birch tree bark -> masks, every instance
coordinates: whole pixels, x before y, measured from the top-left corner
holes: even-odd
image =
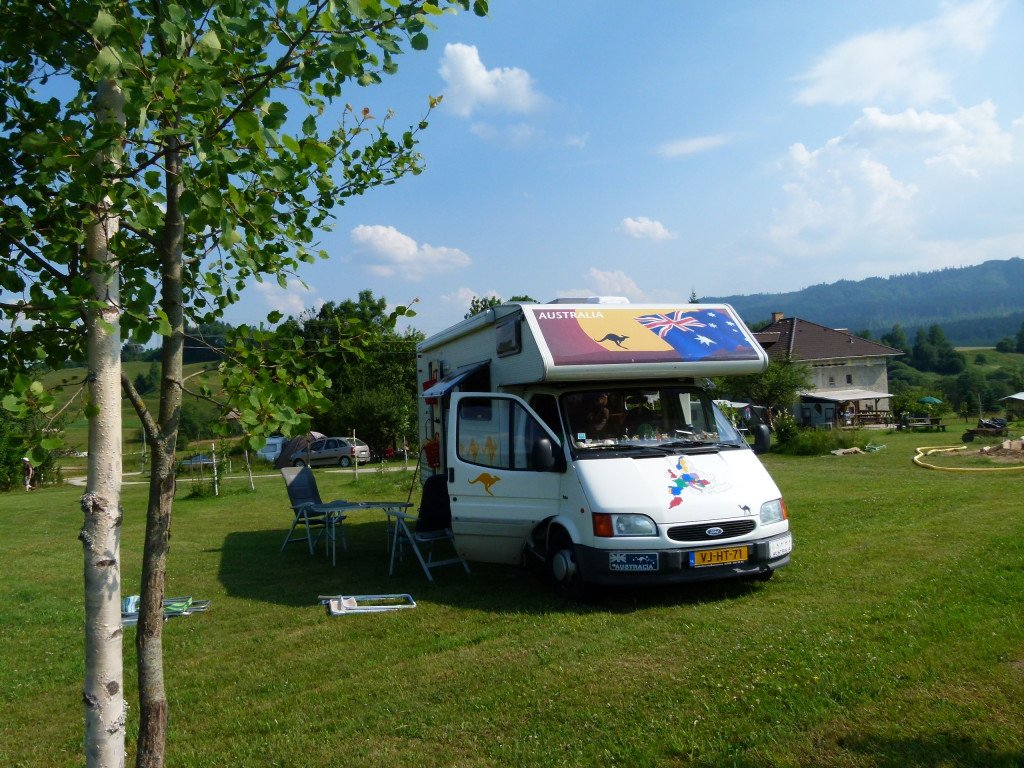
[[[161,269],[161,305],[170,326],[170,333],[163,338],[161,353],[162,374],[158,423],[144,422],[144,429],[149,430],[152,464],[142,575],[140,618],[136,637],[140,698],[140,721],[136,765],[140,768],[158,768],[164,764],[168,712],[162,660],[163,601],[175,485],[174,458],[182,399],[184,331],[183,284],[184,260],[183,256],[184,224],[180,204],[183,187],[181,180],[181,157],[176,136],[168,138],[165,165],[165,184],[167,208],[159,250]]]
[[[87,345],[89,368],[89,452],[87,489],[81,503],[85,520],[80,535],[84,550],[85,629],[85,676],[83,694],[85,713],[85,752],[88,767],[124,766],[125,723],[126,711],[123,686],[120,555],[122,457],[121,380],[118,268],[110,243],[118,229],[118,220],[108,215],[106,201],[95,208],[95,218],[86,231],[87,273],[94,301],[87,312]],[[122,93],[114,82],[107,80],[99,84],[95,101],[96,124],[112,121],[124,122]]]

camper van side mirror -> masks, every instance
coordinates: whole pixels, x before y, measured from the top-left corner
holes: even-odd
[[[766,453],[770,448],[771,442],[770,432],[768,426],[764,424],[759,424],[753,429],[754,439],[753,449],[756,454]]]
[[[531,461],[532,459],[532,468],[536,471],[552,471],[563,472],[566,468],[564,458],[561,454],[556,454],[550,439],[545,437],[538,439],[533,443]]]

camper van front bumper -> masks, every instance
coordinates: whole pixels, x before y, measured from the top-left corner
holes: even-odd
[[[714,546],[624,551],[577,545],[576,556],[586,581],[599,584],[635,584],[674,583],[725,578],[766,576],[776,569],[789,564],[792,545],[791,532],[768,538]]]

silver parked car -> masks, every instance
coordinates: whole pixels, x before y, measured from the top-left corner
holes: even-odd
[[[328,437],[315,440],[310,444],[308,449],[294,454],[292,458],[292,466],[334,466],[349,467],[355,463],[364,464],[370,460],[369,446],[363,441],[358,439],[335,437]]]

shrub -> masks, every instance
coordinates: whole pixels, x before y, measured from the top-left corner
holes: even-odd
[[[845,430],[830,430],[802,429],[798,428],[792,437],[774,447],[774,451],[780,454],[806,456],[823,455],[833,450],[853,447],[859,444],[861,436],[860,432]]]
[[[796,436],[800,429],[792,413],[788,411],[782,411],[772,417],[772,425],[775,441],[780,445],[788,442]]]

